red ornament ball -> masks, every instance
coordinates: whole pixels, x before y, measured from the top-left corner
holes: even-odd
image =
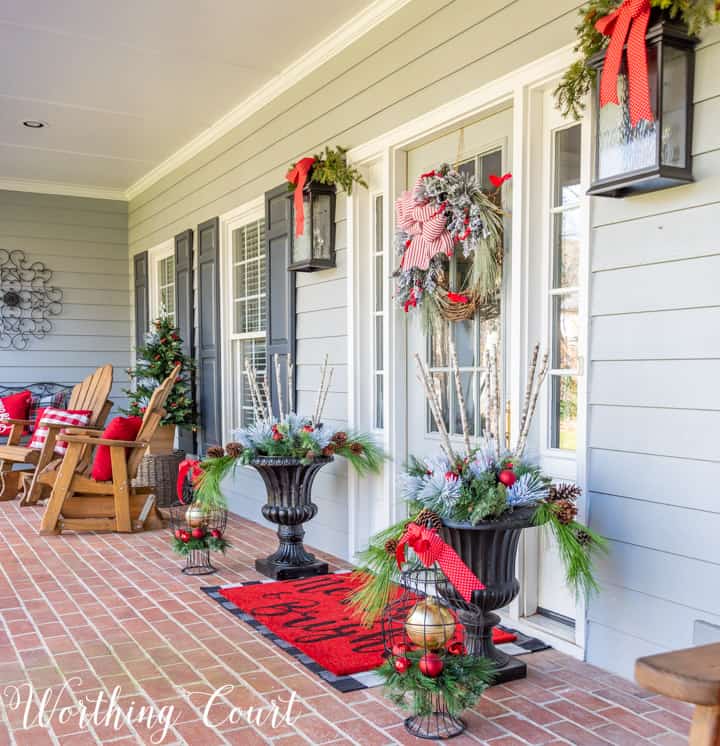
[[[312,425],[306,425],[303,427],[303,431],[307,433],[311,433],[315,430],[314,429]]]
[[[514,472],[508,469],[505,469],[499,473],[498,478],[499,482],[509,488],[517,481],[517,477]]]
[[[176,529],[174,533],[175,538],[179,540],[181,539],[181,536],[183,532],[179,529]]]
[[[184,543],[187,543],[190,539],[190,534],[186,531],[181,531],[180,538]]]
[[[426,676],[431,678],[435,678],[440,675],[444,667],[443,659],[435,653],[426,653],[420,660],[418,665],[421,672]]]
[[[222,535],[222,532],[218,529],[212,529],[210,533],[212,537],[216,539],[220,539]]]
[[[460,656],[466,654],[466,649],[464,644],[460,641],[454,641],[449,644],[447,649],[450,654]]]
[[[395,668],[398,673],[404,673],[408,670],[410,666],[410,662],[408,658],[404,657],[400,657],[395,660],[394,665]]]
[[[272,436],[273,440],[276,441],[280,441],[283,439],[283,435],[278,431],[275,431]]]
[[[200,527],[196,527],[195,529],[194,527],[191,534],[193,539],[202,539],[205,535],[204,529]]]

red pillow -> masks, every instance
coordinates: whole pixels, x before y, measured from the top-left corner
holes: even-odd
[[[101,436],[105,439],[131,441],[135,440],[142,424],[142,418],[138,416],[116,417],[109,424]],[[110,446],[100,445],[96,448],[92,471],[92,478],[97,481],[112,481],[112,472]]]
[[[0,399],[0,435],[10,436],[12,425],[2,423],[9,419],[28,419],[32,395],[30,391],[23,391]]]

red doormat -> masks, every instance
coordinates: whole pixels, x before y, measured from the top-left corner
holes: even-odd
[[[326,669],[339,677],[375,669],[382,663],[383,644],[379,620],[371,629],[365,628],[350,614],[346,599],[358,586],[358,581],[349,572],[296,580],[258,583],[217,589],[222,596],[283,640],[304,653]],[[495,627],[492,638],[497,645],[517,640],[516,635]]]

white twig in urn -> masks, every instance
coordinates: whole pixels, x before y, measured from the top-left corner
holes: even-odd
[[[288,412],[294,412],[294,366],[292,354],[288,353],[287,358],[287,380],[288,402]]]
[[[277,391],[278,409],[279,418],[283,420],[285,415],[284,408],[283,387],[282,382],[280,358],[278,353],[275,353],[273,357],[274,368],[276,387]]]
[[[418,380],[424,387],[426,396],[431,412],[439,433],[443,441],[442,447],[449,459],[454,462],[456,458],[442,414],[442,409],[441,400],[436,385],[436,381],[429,373],[419,355],[416,352],[415,357],[418,369],[417,376]]]
[[[258,385],[256,371],[251,365],[249,360],[245,360],[245,373],[247,377],[253,405],[256,413],[256,417],[262,422],[267,422],[270,418],[270,414],[263,404],[263,399]]]
[[[313,418],[313,424],[316,425],[320,423],[334,371],[334,368],[328,368],[328,355],[326,354],[321,370],[320,385],[318,391]]]
[[[526,398],[520,425],[520,429],[517,443],[514,453],[515,457],[519,459],[523,456],[526,447],[531,424],[536,408],[541,387],[548,373],[549,361],[549,356],[546,352],[542,359],[539,371],[537,371],[537,359],[539,351],[539,344],[534,347],[533,356],[528,376],[528,385],[526,391]]]
[[[470,434],[467,414],[466,401],[464,395],[456,347],[453,340],[449,340],[449,345],[452,367],[452,374],[454,379],[458,404],[460,412],[463,436],[467,457],[471,452]]]

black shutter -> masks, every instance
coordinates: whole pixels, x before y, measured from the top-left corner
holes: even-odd
[[[187,356],[194,356],[194,296],[193,273],[193,231],[189,229],[175,236],[174,241],[175,275],[175,315],[176,325],[183,342],[183,350]],[[178,433],[179,441],[179,448],[187,452],[195,452],[195,433],[190,429],[179,429]]]
[[[133,256],[134,276],[135,320],[135,341],[136,347],[144,346],[145,341],[145,336],[148,332],[150,323],[149,312],[148,251],[144,251]]]
[[[273,358],[276,353],[280,355],[283,364],[282,381],[284,387],[287,380],[286,362],[288,353],[295,359],[295,273],[287,270],[290,260],[292,220],[291,204],[286,183],[265,194],[265,217],[267,296],[267,378],[271,393],[273,410],[277,415],[278,403]],[[283,400],[286,411],[288,406],[288,393],[286,387],[283,393]],[[292,398],[296,401],[295,391]]]
[[[219,257],[219,221],[217,217],[197,225],[197,232],[197,307],[198,319],[197,360],[197,400],[199,412],[201,449],[205,452],[208,446],[222,443],[221,418],[221,367]]]

